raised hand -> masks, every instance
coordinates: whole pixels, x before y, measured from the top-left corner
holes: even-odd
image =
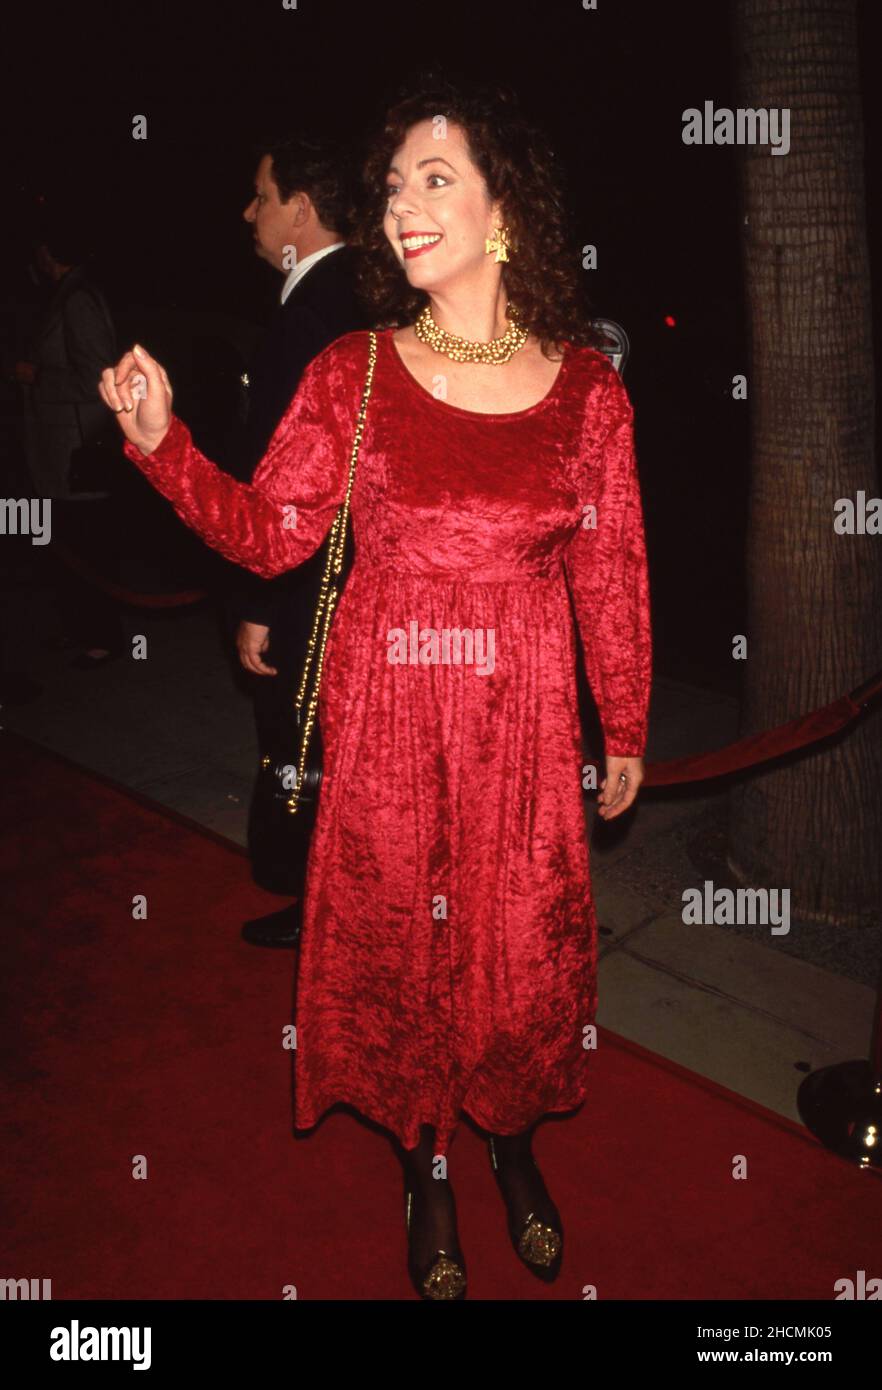
[[[164,368],[136,343],[131,351],[127,351],[116,366],[104,369],[98,387],[102,399],[117,415],[119,425],[127,439],[138,447],[145,456],[153,452],[162,441],[169,428],[171,417],[172,388]]]

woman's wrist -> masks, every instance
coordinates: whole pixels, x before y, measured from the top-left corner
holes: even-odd
[[[167,437],[169,432],[169,427],[157,438],[152,442],[145,441],[144,443],[138,443],[137,447],[142,454],[146,457],[150,456],[158,450]]]
[[[172,414],[166,427],[160,432],[146,434],[141,441],[132,441],[142,456],[149,457],[156,453],[170,436],[175,418]]]

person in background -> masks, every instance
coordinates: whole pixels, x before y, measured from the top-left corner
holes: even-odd
[[[241,457],[233,471],[245,482],[251,479],[311,360],[338,337],[368,325],[355,291],[356,252],[345,243],[354,196],[352,173],[343,154],[332,142],[304,135],[291,135],[267,145],[261,154],[254,178],[254,194],[243,214],[252,231],[254,251],[282,277],[280,301],[247,373],[248,406]],[[305,564],[271,581],[244,572],[231,597],[241,667],[253,677],[255,715],[261,756],[283,766],[294,762],[297,744],[294,704],[326,556],[323,548]],[[263,888],[298,898],[280,910],[244,924],[242,936],[253,944],[287,948],[297,944],[303,866],[284,854],[270,826],[255,814],[258,802],[256,793],[248,834],[253,876]]]
[[[31,360],[17,362],[14,375],[25,390],[24,412],[27,459],[32,482],[38,497],[53,499],[53,523],[58,539],[88,565],[95,568],[96,551],[101,551],[106,494],[77,489],[72,466],[76,451],[93,443],[106,427],[106,413],[97,388],[101,372],[116,356],[116,331],[105,297],[86,272],[87,239],[71,219],[58,213],[51,215],[33,244],[33,259],[37,272],[50,286],[48,301],[34,328]],[[92,670],[121,655],[123,647],[122,623],[118,604],[56,559],[56,591],[64,630],[58,645],[81,649],[71,665],[81,670]]]

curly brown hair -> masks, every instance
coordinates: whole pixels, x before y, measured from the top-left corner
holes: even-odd
[[[410,286],[390,246],[383,225],[389,164],[413,124],[441,115],[462,129],[472,161],[483,176],[490,199],[501,202],[512,248],[511,259],[501,265],[506,293],[519,312],[520,322],[539,339],[546,358],[552,346],[559,353],[563,342],[599,348],[604,336],[592,325],[588,300],[580,272],[579,249],[567,209],[563,173],[544,133],[524,115],[513,89],[498,83],[455,83],[430,73],[401,93],[370,140],[362,171],[364,196],[357,213],[352,243],[361,250],[357,289],[378,328],[411,324],[428,301],[428,293]]]

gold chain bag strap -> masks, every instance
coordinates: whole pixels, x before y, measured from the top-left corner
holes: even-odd
[[[342,567],[350,502],[354,482],[357,457],[363,434],[368,403],[372,387],[377,353],[377,334],[372,330],[369,335],[369,361],[351,454],[346,494],[337,512],[329,534],[326,562],[315,616],[308,644],[304,669],[295,701],[297,724],[303,728],[294,789],[286,804],[289,813],[296,814],[303,798],[309,744],[317,713],[319,692],[328,635],[333,614],[338,598],[338,581]],[[317,655],[314,682],[307,699],[307,689],[316,651]]]

